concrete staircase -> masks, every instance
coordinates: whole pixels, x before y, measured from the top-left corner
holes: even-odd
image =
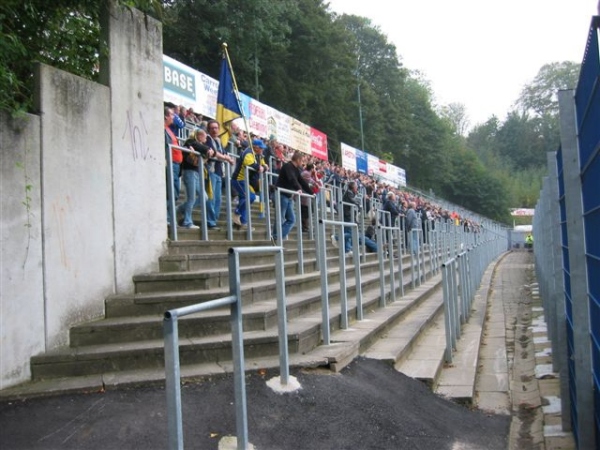
[[[225,240],[225,230],[210,231],[210,241],[199,241],[200,230],[179,230],[179,241],[169,243],[167,254],[160,258],[158,272],[139,274],[134,277],[135,293],[127,295],[114,295],[105,299],[105,315],[103,319],[73,327],[70,331],[70,346],[31,358],[32,381],[1,391],[0,398],[13,398],[69,392],[92,391],[164,383],[163,314],[167,310],[229,296],[227,250],[232,247],[273,245],[267,240],[245,241],[245,232],[237,231],[234,242]],[[289,240],[284,242],[285,282],[288,325],[288,344],[292,366],[339,371],[358,355],[385,360],[407,374],[421,379],[435,388],[443,367],[443,318],[443,302],[441,290],[441,275],[428,273],[412,288],[410,256],[406,255],[401,259],[405,294],[402,298],[399,284],[396,290],[396,301],[391,302],[391,293],[386,289],[385,307],[381,307],[380,272],[377,255],[368,253],[366,261],[361,264],[364,320],[356,320],[354,266],[348,257],[346,270],[349,317],[349,328],[341,329],[339,252],[329,241],[327,252],[328,269],[326,275],[317,268],[315,241],[304,240],[304,274],[299,273],[294,229]],[[244,347],[247,371],[279,366],[279,355],[273,255],[241,256],[241,287],[243,306]],[[232,347],[228,307],[179,318],[181,375],[186,380],[232,372]],[[331,345],[323,345],[321,338],[321,276],[327,276],[329,289]],[[432,367],[427,376],[405,363],[416,359],[415,352],[421,342]],[[264,236],[265,224],[254,215],[255,236]],[[386,260],[386,280],[388,284],[389,271]]]

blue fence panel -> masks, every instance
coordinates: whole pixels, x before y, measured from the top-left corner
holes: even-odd
[[[568,371],[569,381],[570,408],[572,427],[574,431],[578,429],[577,401],[576,377],[574,359],[575,350],[574,345],[573,318],[573,310],[571,290],[570,265],[568,241],[568,230],[565,195],[562,149],[557,150],[557,168],[559,196],[560,222],[562,245],[564,287],[566,326]],[[577,440],[576,431],[573,437]]]
[[[594,17],[591,24],[577,88],[575,92],[575,103],[577,119],[579,156],[585,243],[586,264],[588,284],[587,299],[589,303],[591,355],[592,361],[592,375],[594,395],[594,419],[597,444],[600,433],[600,321],[600,237],[598,231],[600,227],[600,190],[598,186],[600,174],[600,60],[598,28],[600,24],[600,17]]]

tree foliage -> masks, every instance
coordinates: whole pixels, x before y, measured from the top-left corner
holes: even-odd
[[[470,123],[465,105],[460,103],[452,103],[441,107],[441,115],[451,126],[455,134],[465,137]]]
[[[523,112],[528,112],[536,116],[542,117],[547,115],[555,117],[558,115],[558,101],[557,94],[559,90],[572,89],[576,87],[579,76],[580,64],[574,62],[566,61],[564,62],[555,62],[542,66],[535,78],[523,88],[517,103]]]
[[[96,79],[98,72],[98,63],[101,52],[107,48],[100,40],[99,20],[100,14],[106,3],[93,0],[58,0],[50,2],[43,0],[4,0],[0,5],[0,109],[12,112],[31,110],[32,106],[33,78],[33,63],[42,62],[90,79]],[[135,7],[160,16],[162,6],[158,0],[120,0],[118,4],[128,7]]]

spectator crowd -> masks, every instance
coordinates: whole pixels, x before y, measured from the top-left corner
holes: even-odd
[[[381,210],[388,212],[392,224],[400,223],[406,232],[417,227],[424,227],[427,221],[434,228],[436,222],[442,221],[463,227],[466,232],[479,232],[480,225],[454,211],[450,211],[421,196],[370,175],[347,169],[333,162],[319,159],[292,149],[280,142],[273,136],[268,139],[250,135],[234,122],[228,125],[229,142],[225,150],[221,144],[222,125],[214,120],[207,120],[189,108],[165,103],[165,151],[171,143],[194,151],[184,156],[181,150],[172,148],[173,190],[176,203],[180,194],[180,176],[186,189],[186,200],[177,207],[177,218],[168,217],[168,223],[189,228],[199,228],[192,220],[192,209],[199,206],[202,200],[198,170],[198,154],[205,160],[205,200],[208,228],[217,229],[221,214],[221,197],[224,186],[224,161],[232,165],[232,195],[235,199],[233,225],[244,230],[247,226],[248,206],[246,202],[245,181],[246,167],[252,168],[249,182],[250,204],[258,197],[258,176],[261,172],[268,171],[279,175],[276,186],[299,193],[316,194],[327,185],[340,187],[344,193],[343,204],[356,203],[357,209],[364,207],[365,211],[373,221],[365,235],[358,238],[364,240],[368,251],[376,251],[375,235],[373,231],[378,219],[371,211],[371,205],[377,204]],[[290,192],[280,195],[282,222],[282,239],[286,238],[296,222],[293,205],[294,197]],[[302,216],[299,224],[304,232],[309,230],[308,200],[304,195],[300,197]],[[347,251],[351,250],[350,230],[344,229],[344,244]],[[353,221],[357,219],[349,213],[345,205],[343,213],[344,221]],[[364,199],[362,205],[354,200],[357,195]],[[339,238],[335,236],[333,240],[336,245]],[[271,233],[277,238],[277,229]]]

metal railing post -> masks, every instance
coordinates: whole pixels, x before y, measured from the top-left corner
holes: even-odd
[[[168,217],[170,214],[170,239],[173,241],[177,241],[177,218],[175,208],[175,204],[176,200],[174,197],[174,184],[172,152],[172,148],[173,146],[169,143],[166,154],[167,162],[167,188],[168,210]]]
[[[236,410],[236,424],[237,444],[238,450],[245,450],[248,446],[248,427],[246,395],[244,371],[245,371],[243,338],[241,300],[241,283],[239,267],[239,254],[231,249],[229,250],[229,278],[230,294],[237,300],[231,306],[231,310],[232,346],[234,362],[233,366],[234,380],[234,386]]]
[[[318,240],[319,247],[318,248],[319,266],[321,273],[321,302],[322,324],[322,338],[325,345],[330,345],[330,327],[329,323],[330,321],[329,298],[328,277],[328,273],[326,261],[326,226],[324,220],[320,220],[319,223],[318,232],[320,236]]]

